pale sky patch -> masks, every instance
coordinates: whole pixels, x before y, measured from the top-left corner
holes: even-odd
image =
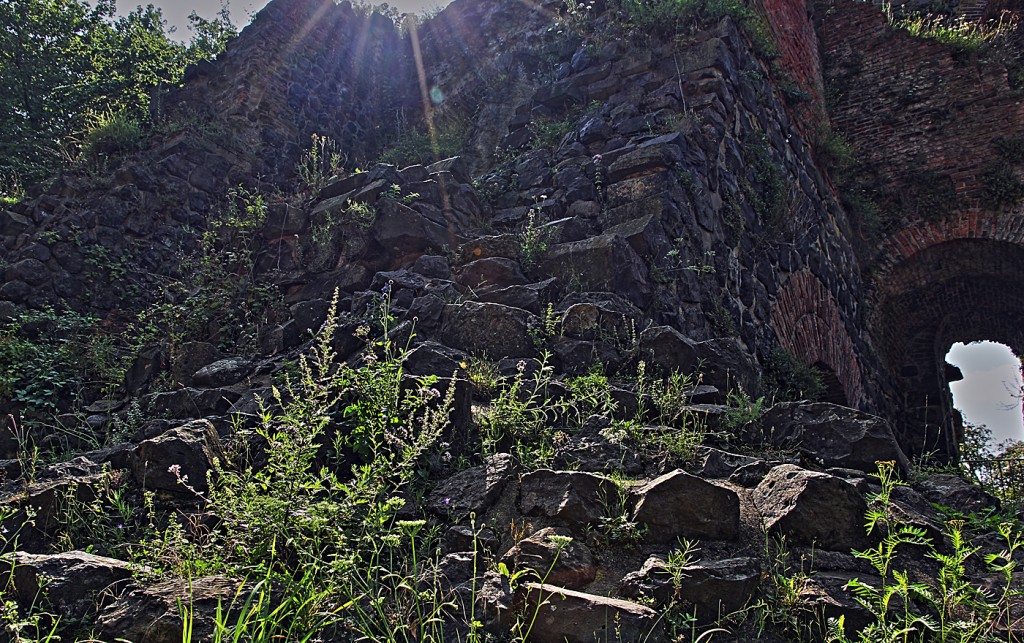
[[[221,7],[221,0],[153,0],[140,2],[136,0],[117,0],[117,10],[120,15],[127,14],[137,6],[151,4],[161,9],[163,16],[167,21],[167,28],[176,28],[172,36],[175,40],[186,41],[191,40],[191,34],[188,30],[189,23],[188,16],[194,11],[203,18],[212,19],[216,17]],[[253,16],[267,4],[269,0],[232,0],[228,5],[232,21],[240,30],[250,22]],[[393,0],[387,3],[402,13],[417,14],[430,9],[447,5],[450,0]],[[376,6],[382,2],[370,2]]]
[[[959,367],[964,375],[964,379],[950,384],[955,407],[959,409],[968,423],[986,425],[993,433],[993,441],[997,444],[1007,439],[1024,440],[1024,421],[1018,396],[1021,378],[1020,363],[1007,346],[991,342],[977,342],[967,345],[960,343],[954,344],[946,358],[948,362]]]

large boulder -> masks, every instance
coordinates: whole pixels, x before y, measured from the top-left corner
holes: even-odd
[[[914,485],[916,489],[928,501],[950,507],[964,514],[978,513],[990,507],[997,507],[999,503],[998,499],[977,486],[956,475],[950,474],[934,474]]]
[[[563,528],[545,528],[514,545],[502,558],[502,562],[511,570],[533,569],[537,576],[546,582],[571,589],[582,589],[595,580],[597,572],[593,556],[588,548],[581,541],[572,539],[568,530]]]
[[[654,326],[644,330],[639,337],[641,355],[653,365],[657,371],[668,373],[680,372],[686,374],[692,374],[697,368],[699,359],[697,354],[696,343],[682,335],[678,330],[668,326]]]
[[[653,542],[675,542],[677,538],[696,538],[716,540],[730,540],[736,537],[739,531],[740,509],[739,496],[731,489],[708,482],[680,470],[675,470],[651,481],[636,491],[638,500],[632,519],[647,526],[647,539]]]
[[[176,579],[142,587],[138,587],[123,595],[101,613],[96,625],[101,640],[127,640],[136,643],[180,643],[183,639],[184,620],[181,611],[183,605],[191,612],[192,641],[212,640],[214,617],[219,608],[231,611],[231,606],[240,607],[244,599],[236,606],[234,602],[239,594],[239,582],[218,576],[186,580]],[[235,622],[229,613],[229,622]]]
[[[561,284],[573,290],[596,291],[606,291],[620,294],[637,306],[644,308],[650,303],[652,289],[648,279],[648,270],[643,261],[626,241],[618,235],[612,234],[593,237],[580,241],[555,245],[547,251],[539,267],[539,273],[556,277]]]
[[[148,490],[184,494],[190,493],[179,480],[201,493],[208,491],[207,474],[213,469],[215,461],[224,461],[224,455],[219,437],[213,425],[207,420],[196,420],[170,430],[159,436],[140,443],[131,455],[132,470],[137,480],[141,481]]]
[[[774,446],[785,449],[796,448],[808,458],[823,466],[856,469],[870,473],[876,471],[878,461],[895,461],[903,472],[909,471],[909,463],[896,441],[890,425],[882,418],[853,409],[823,402],[819,403],[790,402],[775,405],[763,416],[761,422],[765,435]]]
[[[536,325],[536,317],[524,310],[493,303],[467,302],[460,304],[448,304],[444,309],[440,337],[445,344],[472,354],[485,355],[492,360],[506,357],[529,357],[535,353],[536,349],[529,333],[530,329]]]
[[[742,609],[758,590],[761,573],[760,565],[756,559],[743,557],[720,560],[692,562],[672,571],[663,557],[655,555],[650,557],[640,570],[629,574],[623,578],[619,593],[629,598],[647,596],[662,604],[668,604],[674,599],[684,601],[696,606],[696,616],[703,622],[715,621],[722,616]],[[679,574],[678,588],[672,574]]]
[[[462,516],[474,512],[480,515],[495,504],[501,496],[510,480],[516,475],[517,469],[516,460],[509,454],[503,453],[492,456],[482,465],[461,471],[439,484],[427,498],[426,507],[440,516]]]
[[[763,526],[768,532],[785,536],[793,545],[814,546],[827,550],[846,551],[863,545],[865,538],[863,523],[867,504],[855,487],[841,478],[823,473],[810,471],[791,464],[783,464],[773,468],[754,490],[753,499],[762,516]]]
[[[528,583],[525,616],[529,629],[531,641],[558,643],[591,643],[595,641],[627,641],[660,640],[655,636],[645,640],[656,630],[659,621],[657,612],[651,608],[627,601],[575,591],[548,584]]]
[[[131,580],[134,566],[126,562],[78,551],[47,555],[17,551],[0,558],[0,575],[10,592],[8,596],[27,608],[41,601],[43,607],[66,622],[81,621],[109,603]]]
[[[524,515],[544,517],[564,526],[575,529],[594,524],[613,507],[618,504],[619,492],[617,485],[608,477],[585,472],[540,470],[524,475],[520,484],[520,507]]]

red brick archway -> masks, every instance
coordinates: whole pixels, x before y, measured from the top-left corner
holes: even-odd
[[[781,346],[805,365],[825,367],[830,371],[826,376],[837,379],[847,403],[851,406],[860,407],[864,401],[864,390],[861,371],[852,343],[844,325],[836,301],[822,282],[808,270],[803,270],[790,276],[783,286],[772,310],[772,324]]]
[[[891,392],[898,412],[897,423],[901,444],[914,455],[932,452],[955,455],[961,429],[959,415],[953,411],[944,356],[953,343],[989,340],[1004,343],[1019,355],[1024,349],[1024,214],[989,215],[969,213],[934,222],[917,222],[892,235],[883,247],[883,259],[873,275],[869,322],[875,344],[895,388]]]

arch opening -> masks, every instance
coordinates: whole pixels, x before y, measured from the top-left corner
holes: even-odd
[[[947,364],[945,359],[951,345],[986,340],[1002,343],[1018,355],[1024,354],[1024,249],[1015,243],[988,239],[965,238],[948,241],[922,249],[894,266],[884,279],[877,282],[876,303],[871,320],[872,330],[890,381],[889,394],[896,421],[897,438],[909,457],[930,457],[943,461],[956,461],[964,430],[960,414],[954,407],[949,382],[960,379],[959,371]]]
[[[849,401],[845,392],[841,381],[834,370],[828,365],[820,361],[812,365],[819,375],[823,386],[823,390],[819,397],[820,401],[827,402],[843,406],[849,406]]]

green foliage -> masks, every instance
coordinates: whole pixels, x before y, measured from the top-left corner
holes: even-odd
[[[529,271],[536,267],[548,246],[551,235],[551,230],[543,225],[539,220],[541,212],[539,207],[535,205],[528,211],[526,224],[523,229],[518,235],[519,247],[519,259],[525,271]]]
[[[802,555],[798,565],[791,560],[791,552],[784,536],[772,537],[766,534],[764,555],[767,562],[767,567],[762,588],[762,598],[752,606],[757,619],[759,635],[763,633],[769,625],[788,634],[792,640],[801,641],[820,640],[820,615],[807,603],[806,592],[811,580],[813,562]]]
[[[66,161],[78,157],[78,138],[86,131],[86,143],[98,144],[102,140],[90,139],[90,119],[99,114],[117,115],[127,123],[141,123],[148,119],[151,93],[161,84],[172,85],[179,82],[187,65],[216,54],[235,31],[224,8],[216,21],[193,18],[196,35],[188,46],[169,39],[160,10],[149,4],[115,20],[114,1],[98,0],[93,7],[81,0],[8,0],[0,5],[0,175],[17,175],[25,185],[33,185],[46,179]]]
[[[1016,18],[1005,18],[1005,14],[996,20],[983,21],[973,20],[963,16],[952,16],[924,14],[917,12],[894,12],[889,4],[884,4],[891,27],[903,30],[916,37],[931,39],[949,46],[958,51],[968,53],[976,52],[984,47],[1008,36],[1016,26]]]
[[[832,130],[828,130],[819,136],[815,149],[815,154],[818,161],[836,178],[849,170],[854,163],[854,152],[852,146],[843,135]]]
[[[465,147],[468,141],[470,124],[466,121],[453,119],[439,119],[425,130],[407,128],[381,155],[378,161],[403,167],[417,164],[426,165],[458,155]]]
[[[694,412],[689,405],[689,397],[701,379],[676,371],[663,378],[650,377],[645,361],[640,361],[637,368],[637,380],[636,389],[638,404],[636,420],[618,424],[628,434],[633,430],[632,442],[646,446],[648,442],[677,464],[686,465],[694,462],[699,448],[709,436],[706,418]],[[654,420],[659,428],[652,438],[635,434],[635,427],[649,418]]]
[[[114,339],[102,331],[97,318],[76,313],[47,309],[23,312],[11,321],[0,323],[0,363],[5,365],[0,371],[0,408],[19,408],[39,416],[55,413],[87,392],[98,393],[119,380],[122,374],[116,356]]]
[[[774,234],[781,232],[786,222],[788,194],[786,183],[783,179],[782,172],[778,165],[772,160],[766,138],[762,136],[749,138],[743,147],[746,164],[752,170],[754,181],[742,180],[740,186],[747,201],[758,215],[767,230]]]
[[[88,483],[72,482],[58,494],[57,526],[54,537],[58,551],[84,551],[104,556],[127,558],[132,545],[153,534],[151,519],[151,495],[147,494],[142,507],[138,507],[129,499],[127,472],[106,470],[98,482]]]
[[[663,35],[690,34],[712,27],[725,17],[733,18],[751,41],[757,54],[766,57],[774,57],[777,53],[777,47],[772,37],[768,24],[752,5],[742,0],[617,0],[618,5],[625,16],[627,24],[643,32],[651,32]]]
[[[756,425],[767,410],[766,401],[764,395],[755,399],[741,389],[736,391],[730,391],[727,396],[727,400],[729,409],[722,421],[724,428],[735,431]]]
[[[438,393],[436,378],[419,378],[414,384],[404,377],[403,364],[409,351],[388,339],[393,322],[389,312],[389,292],[384,293],[375,312],[383,334],[368,343],[360,364],[340,363],[331,345],[338,325],[336,293],[325,324],[307,355],[300,357],[298,378],[286,378],[282,388],[275,387],[254,428],[238,425],[227,461],[218,464],[208,497],[194,491],[199,501],[220,518],[214,530],[193,531],[185,524],[172,525],[149,549],[152,567],[191,576],[210,572],[247,574],[262,581],[235,598],[243,607],[230,624],[221,610],[217,627],[225,637],[243,632],[254,640],[308,640],[315,636],[334,641],[343,629],[374,641],[439,640],[441,617],[455,605],[437,582],[428,581],[429,567],[421,552],[433,552],[437,535],[420,520],[397,520],[402,494],[417,477],[423,457],[434,445],[448,422],[455,386]],[[179,476],[179,483],[190,489],[187,478]]]
[[[807,400],[812,401],[820,400],[826,391],[821,372],[816,369],[797,360],[791,353],[780,347],[775,347],[767,356],[764,361],[762,377],[762,386],[772,400],[779,402]]]
[[[321,136],[314,132],[311,137],[311,147],[305,151],[296,164],[296,172],[302,185],[311,192],[315,192],[319,190],[341,169],[345,159],[336,141],[327,136]]]
[[[549,462],[554,453],[553,432],[548,430],[548,426],[557,416],[563,405],[548,395],[553,369],[548,363],[546,354],[537,366],[532,376],[526,373],[527,361],[519,361],[516,375],[502,380],[499,393],[493,397],[489,405],[481,409],[477,418],[481,432],[484,454],[491,454],[503,451],[509,451],[517,455],[522,462],[534,467],[541,467]]]
[[[255,351],[258,333],[280,304],[280,296],[273,286],[256,279],[255,261],[260,229],[266,217],[266,204],[263,196],[240,186],[229,190],[225,202],[209,216],[205,230],[199,235],[197,248],[179,258],[179,276],[164,284],[165,300],[152,305],[140,313],[128,336],[135,349],[160,341],[167,347],[172,355],[181,344],[188,341],[214,341],[231,352],[251,353]]]
[[[894,462],[879,462],[877,477],[882,489],[872,496],[866,519],[867,533],[875,536],[877,544],[864,550],[853,552],[856,557],[867,562],[880,579],[878,586],[855,578],[847,584],[856,599],[872,616],[872,622],[858,632],[856,640],[862,643],[885,641],[949,641],[966,642],[995,640],[999,630],[1005,628],[1008,640],[1012,640],[1013,607],[1024,594],[1012,577],[1019,564],[1013,558],[1024,545],[1019,531],[1010,523],[1001,523],[997,529],[1005,549],[984,556],[984,564],[990,573],[998,577],[1003,585],[989,589],[972,584],[967,578],[967,569],[980,550],[965,536],[963,520],[948,520],[943,535],[949,546],[940,548],[927,536],[923,528],[911,525],[896,517],[892,509],[891,494],[896,485]],[[908,547],[925,548],[928,557],[939,563],[935,578],[914,581],[910,572],[898,569],[898,553]],[[847,643],[841,619],[829,638],[839,643]]]
[[[413,192],[403,195],[401,186],[398,184],[392,184],[380,194],[382,198],[389,199],[407,205],[413,202],[421,196],[418,192]]]
[[[144,132],[138,122],[132,119],[122,112],[116,113],[107,112],[91,118],[82,139],[82,156],[88,158],[95,158],[121,152],[129,152],[138,149],[141,144]]]
[[[375,207],[365,202],[350,200],[346,200],[343,207],[325,212],[323,217],[312,225],[311,231],[314,243],[320,246],[329,246],[335,241],[339,227],[348,224],[353,224],[364,230],[369,229],[378,215]]]
[[[572,131],[576,120],[571,113],[561,120],[548,120],[532,121],[529,125],[529,129],[533,136],[532,145],[539,148],[546,148],[557,147],[568,132]]]
[[[983,206],[992,210],[996,210],[1006,207],[1011,207],[1019,203],[1024,196],[1024,182],[1017,176],[1012,167],[1005,163],[997,162],[987,166],[981,173],[982,191],[981,197]]]
[[[565,383],[574,401],[569,414],[569,421],[577,427],[582,426],[591,415],[599,415],[611,419],[618,406],[612,397],[610,385],[608,379],[603,372],[603,366],[597,362],[586,375],[566,379]]]
[[[628,549],[637,547],[642,541],[647,531],[646,525],[633,520],[633,508],[630,503],[628,490],[622,480],[613,477],[616,488],[611,494],[604,486],[599,487],[599,494],[598,499],[601,509],[597,527],[601,542],[606,546],[620,546]]]

